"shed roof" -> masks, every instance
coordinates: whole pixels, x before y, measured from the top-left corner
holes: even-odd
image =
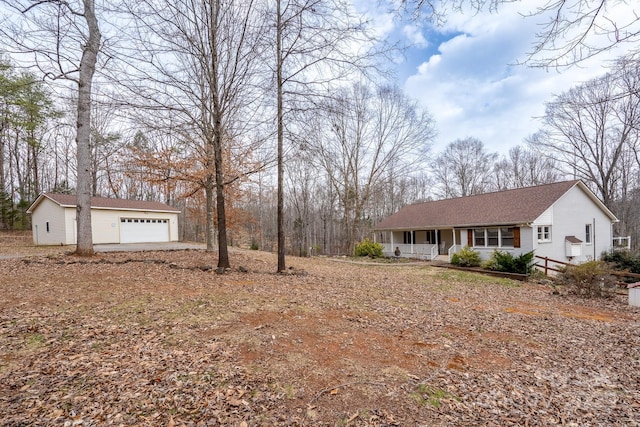
[[[180,210],[160,202],[132,200],[98,197],[91,197],[91,205],[92,209],[122,210],[141,211],[162,212],[179,213]],[[35,208],[40,204],[42,200],[46,198],[63,207],[76,207],[77,203],[77,195],[53,193],[41,193],[27,211],[27,213],[32,213]]]
[[[555,183],[455,198],[414,204],[405,206],[396,213],[386,218],[375,226],[375,230],[395,230],[445,228],[480,226],[521,224],[531,223],[573,187],[577,186],[583,190],[587,195],[614,222],[618,222],[615,216],[580,180],[572,180]]]

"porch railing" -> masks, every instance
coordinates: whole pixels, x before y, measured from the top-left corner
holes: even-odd
[[[395,256],[395,250],[397,247],[400,251],[400,257],[407,258],[414,258],[432,260],[437,254],[437,246],[430,244],[397,244],[383,243],[383,252],[385,256]],[[433,255],[435,250],[435,256]]]
[[[438,254],[438,249],[437,245],[433,245],[431,249],[430,260],[433,260],[437,258]]]
[[[613,237],[613,244],[612,246],[614,250],[617,249],[625,249],[630,250],[631,248],[631,236],[626,236],[622,237]]]

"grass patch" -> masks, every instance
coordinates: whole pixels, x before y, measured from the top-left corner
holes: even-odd
[[[516,288],[521,286],[520,282],[505,278],[502,278],[484,275],[479,273],[453,270],[444,270],[437,273],[435,277],[446,281],[461,282],[467,284],[495,284],[511,288]]]
[[[415,391],[412,393],[412,397],[421,404],[426,405],[430,405],[438,409],[441,406],[442,400],[453,399],[460,401],[460,398],[457,397],[446,391],[442,389],[426,385],[427,384],[418,384]]]
[[[25,340],[28,347],[32,349],[38,348],[43,346],[44,344],[44,337],[42,334],[34,333],[26,336]]]

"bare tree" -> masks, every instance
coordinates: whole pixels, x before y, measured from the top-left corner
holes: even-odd
[[[342,210],[343,229],[342,246],[344,252],[349,253],[357,240],[364,237],[362,225],[366,222],[368,216],[365,210],[376,188],[391,167],[398,176],[406,175],[420,166],[435,135],[434,121],[426,111],[419,108],[395,87],[382,87],[372,90],[361,84],[355,84],[348,90],[340,90],[326,102],[326,116],[318,117],[321,122],[316,129],[307,133],[313,156],[326,174],[328,182],[339,198]]]
[[[207,219],[207,249],[212,252],[217,228],[218,254],[218,269],[230,268],[227,244],[226,188],[248,172],[246,160],[254,142],[252,138],[257,112],[261,111],[256,78],[259,55],[263,47],[259,44],[265,23],[252,1],[238,1],[204,0],[154,1],[148,0],[129,5],[129,11],[135,18],[132,37],[140,43],[131,53],[131,59],[124,67],[137,67],[135,83],[129,87],[147,113],[156,111],[148,125],[166,129],[190,144],[202,165],[201,174],[193,177],[205,191]]]
[[[621,163],[626,151],[636,147],[640,136],[640,97],[629,95],[627,89],[613,73],[587,82],[559,95],[551,102],[547,103],[543,130],[531,138],[530,143],[563,165],[568,172],[590,184],[608,207],[615,199],[621,176]]]
[[[497,157],[497,153],[488,153],[481,140],[470,137],[463,139],[458,139],[449,144],[441,154],[435,159],[433,169],[439,196],[445,198],[465,196],[483,193],[492,190],[492,178],[491,174]]]
[[[502,159],[496,162],[494,166],[494,184],[496,189],[499,190],[539,185],[556,182],[563,178],[563,174],[559,169],[555,160],[539,152],[519,146],[515,146],[509,150],[508,155],[502,157]]]
[[[32,64],[40,69],[48,79],[66,79],[77,84],[77,208],[77,254],[83,256],[93,255],[93,247],[91,223],[91,180],[90,135],[92,85],[102,38],[97,18],[94,0],[71,1],[57,0],[34,2],[27,0],[2,0],[9,6],[12,13],[4,22],[14,23],[0,31],[10,42],[15,51],[32,55],[33,60]]]
[[[113,131],[114,125],[115,106],[104,103],[94,102],[92,106],[91,125],[91,163],[92,179],[91,184],[93,195],[110,195],[114,197],[120,197],[116,176],[118,172],[118,153],[122,152],[123,146],[121,135]],[[105,187],[105,194],[100,194],[101,187]],[[102,186],[100,181],[107,181]]]
[[[363,70],[366,57],[359,49],[367,49],[370,42],[364,31],[363,22],[353,16],[351,4],[344,0],[276,0],[274,21],[275,25],[275,81],[277,108],[277,196],[278,262],[277,271],[282,272],[286,269],[285,256],[284,197],[284,183],[285,139],[288,133],[290,139],[296,133],[293,127],[287,128],[285,117],[296,111],[304,111],[313,108],[320,93],[325,93],[328,86],[355,70]]]

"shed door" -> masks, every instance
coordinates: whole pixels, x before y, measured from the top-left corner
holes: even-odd
[[[134,243],[157,242],[169,242],[169,219],[128,218],[121,218],[120,223],[120,243]]]

